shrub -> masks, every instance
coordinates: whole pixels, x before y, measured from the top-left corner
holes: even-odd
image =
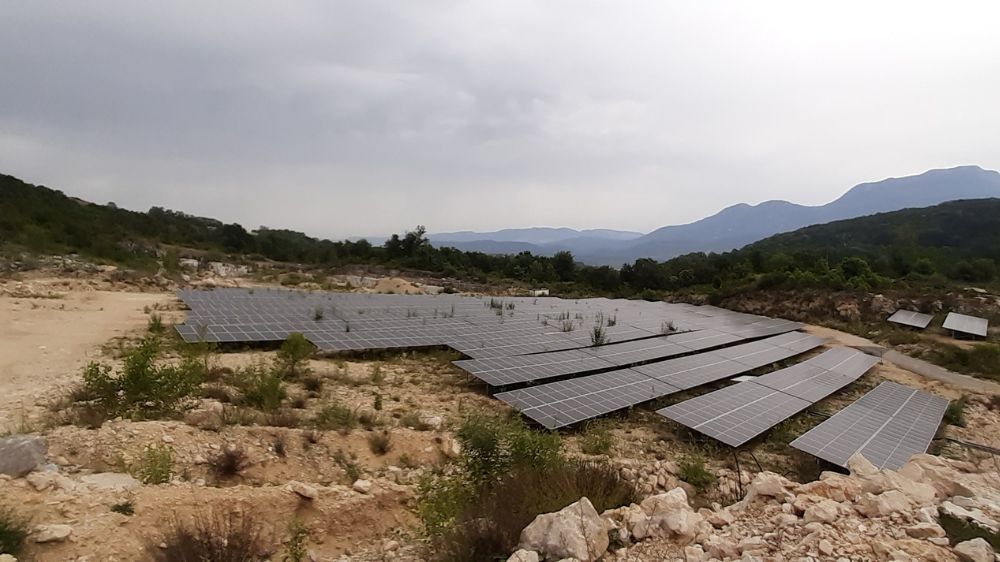
[[[176,414],[182,407],[184,401],[198,389],[203,377],[203,371],[197,363],[185,361],[178,365],[160,365],[156,363],[160,353],[158,342],[152,338],[147,338],[125,353],[122,368],[116,372],[108,364],[90,363],[83,371],[84,384],[81,393],[92,398],[90,405],[103,411],[108,418],[120,416],[135,419],[153,419]]]
[[[113,504],[110,509],[112,512],[117,513],[128,516],[134,515],[134,510],[135,504],[133,499],[129,498],[129,499]]]
[[[966,404],[966,399],[964,395],[958,399],[950,401],[945,413],[944,419],[947,424],[962,427],[966,427],[966,422],[964,416]]]
[[[0,553],[16,556],[22,553],[26,541],[30,533],[30,521],[26,518],[18,514],[13,508],[5,507],[0,507]]]
[[[306,360],[311,356],[314,351],[314,346],[307,340],[303,334],[296,332],[290,334],[281,346],[277,354],[277,359],[276,364],[281,375],[285,378],[296,378],[307,371],[306,364]]]
[[[298,415],[295,411],[287,409],[279,409],[270,414],[267,418],[267,425],[274,427],[294,428],[299,426],[300,421]]]
[[[274,438],[272,445],[273,449],[276,455],[282,458],[287,457],[287,447],[284,435],[280,435]]]
[[[681,461],[679,468],[680,470],[679,478],[699,490],[706,490],[717,484],[717,476],[706,467],[704,459],[699,456],[691,456]]]
[[[607,335],[606,330],[603,325],[593,325],[590,336],[592,346],[599,346],[607,344]]]
[[[247,455],[243,449],[239,448],[226,448],[209,460],[211,472],[219,479],[231,478],[237,476],[251,464]]]
[[[370,376],[370,382],[377,386],[381,384],[385,380],[385,376],[382,371],[382,367],[380,363],[373,364]]]
[[[383,424],[382,420],[376,413],[369,411],[363,411],[358,416],[358,420],[361,426],[368,430],[370,430]]]
[[[426,422],[425,422],[417,412],[408,412],[400,418],[400,426],[407,427],[419,431],[429,431],[432,427]]]
[[[381,411],[383,409],[383,405],[381,393],[376,393],[374,397],[373,404],[373,409],[377,411]]]
[[[279,373],[261,362],[247,367],[237,372],[235,383],[243,394],[243,403],[267,411],[273,411],[279,408],[283,400],[287,397],[287,393]]]
[[[345,474],[350,482],[354,482],[361,477],[361,471],[360,467],[353,456],[348,456],[343,450],[339,449],[332,455],[334,460],[345,472]]]
[[[638,502],[639,497],[635,489],[620,477],[617,470],[604,464],[570,461],[545,466],[522,466],[509,473],[494,484],[477,489],[453,480],[446,480],[420,504],[419,512],[431,534],[434,547],[443,560],[482,560],[499,559],[516,549],[521,531],[539,514],[557,511],[587,496],[598,512]]]
[[[138,479],[145,484],[151,485],[164,484],[170,482],[172,475],[172,451],[167,445],[150,445],[145,448],[143,455],[137,465],[133,467],[133,471]]]
[[[202,387],[201,392],[201,396],[204,398],[214,399],[224,403],[228,403],[232,401],[232,396],[226,387],[212,384]]]
[[[612,452],[614,445],[614,438],[609,425],[605,420],[596,420],[587,424],[586,429],[580,440],[580,447],[582,452],[589,455],[607,455]]]
[[[463,469],[471,480],[478,483],[493,479],[515,468],[526,466],[543,467],[553,463],[561,458],[561,441],[559,435],[555,433],[532,431],[520,419],[485,415],[477,415],[466,420],[456,433],[456,437],[461,445]]]
[[[303,378],[302,383],[305,390],[311,392],[317,393],[321,391],[323,387],[324,382],[322,378],[314,375],[311,375]]]
[[[968,349],[964,349],[957,346],[947,344],[938,346],[926,354],[926,358],[937,364],[954,371],[1000,381],[1000,345],[988,343],[974,345]]]
[[[313,424],[316,428],[324,430],[330,430],[349,431],[356,428],[359,423],[358,415],[355,411],[340,404],[333,403],[327,405],[318,412],[313,419]]]
[[[392,448],[391,434],[386,430],[372,433],[368,436],[368,443],[370,451],[373,453],[380,456],[387,454]]]
[[[267,556],[271,549],[269,540],[265,538],[261,527],[248,515],[215,512],[196,516],[189,522],[185,523],[176,518],[164,535],[149,541],[146,546],[146,553],[154,562],[256,562]]]

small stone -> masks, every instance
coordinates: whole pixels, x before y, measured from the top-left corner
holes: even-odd
[[[141,483],[129,474],[119,473],[98,473],[81,476],[80,480],[89,487],[101,490],[122,491],[132,490],[140,487]]]
[[[539,562],[539,557],[536,552],[523,549],[519,549],[510,556],[507,560],[507,562]]]
[[[358,493],[367,494],[371,492],[372,488],[372,484],[369,480],[360,479],[355,481],[352,485],[352,489]]]
[[[309,500],[313,500],[317,498],[319,494],[318,490],[314,487],[297,481],[292,481],[287,484],[287,489],[305,499]]]
[[[14,477],[21,477],[36,469],[40,465],[44,463],[47,448],[45,443],[41,438],[25,435],[17,435],[0,439],[0,473]]]
[[[831,556],[834,552],[834,548],[832,544],[826,539],[822,539],[818,544],[818,548],[821,554],[825,556]]]
[[[33,538],[36,543],[62,542],[68,538],[72,533],[72,529],[69,525],[57,524],[51,524],[49,525],[40,525],[35,527]]]
[[[163,435],[161,439],[162,439],[163,443],[170,444],[174,443],[174,441],[175,441],[173,437],[169,435]]]

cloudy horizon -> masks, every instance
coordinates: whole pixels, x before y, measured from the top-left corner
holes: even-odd
[[[424,224],[432,232],[548,226],[646,231],[701,219],[733,204],[782,199],[809,205],[828,203],[856,184],[963,165],[1000,169],[1000,36],[994,29],[1000,6],[986,2],[849,2],[821,7],[797,2],[720,3],[556,1],[550,2],[290,2],[58,3],[45,0],[0,4],[0,172],[90,200],[144,211],[154,205],[245,225],[289,228],[328,238],[389,234]]]

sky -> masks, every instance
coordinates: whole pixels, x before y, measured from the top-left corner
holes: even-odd
[[[969,164],[1000,170],[1000,2],[783,2],[520,0],[211,1],[134,2],[23,0],[0,3],[0,172],[100,203],[145,210],[154,205],[254,227],[291,228],[330,238],[400,232],[422,223],[432,232],[547,226],[648,231],[665,225],[691,222],[735,203],[783,199],[805,204],[828,203],[857,183]]]

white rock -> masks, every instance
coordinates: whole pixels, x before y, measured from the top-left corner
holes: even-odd
[[[48,525],[39,525],[35,527],[33,535],[33,540],[37,543],[62,542],[68,538],[72,533],[72,529],[69,525],[57,524],[52,524]]]
[[[906,528],[905,531],[908,536],[919,539],[938,538],[947,536],[944,529],[938,525],[933,523],[925,523],[923,522]]]
[[[700,545],[691,545],[684,548],[685,562],[704,562],[707,560],[705,552]]]
[[[18,562],[16,558],[13,556],[9,554],[0,554],[0,562]]]
[[[646,537],[661,538],[672,538],[682,545],[690,544],[696,536],[699,524],[703,521],[703,517],[693,511],[687,501],[687,494],[682,488],[678,487],[666,493],[648,497],[641,504],[642,511],[649,516],[648,521],[640,522],[632,533],[639,539]]]
[[[994,562],[996,558],[993,550],[989,543],[983,538],[977,538],[957,544],[954,548],[960,559],[966,562]]]
[[[170,444],[174,443],[174,441],[175,441],[173,437],[169,435],[163,435],[161,439],[162,439],[163,443]]]
[[[317,499],[319,493],[316,487],[297,481],[292,481],[287,484],[286,488],[291,492],[296,494],[305,499],[312,500]]]
[[[978,509],[967,509],[956,504],[951,501],[945,501],[938,507],[941,514],[968,521],[974,524],[994,532],[998,532],[999,523]]]
[[[539,557],[536,552],[522,549],[519,549],[508,558],[506,562],[539,562]]]
[[[360,479],[355,481],[352,485],[352,489],[358,493],[367,494],[371,492],[372,488],[372,484],[369,480]]]
[[[577,558],[583,562],[592,562],[603,556],[609,545],[607,527],[587,497],[581,499],[557,512],[538,515],[521,533],[518,548],[536,552],[547,559]]]
[[[748,486],[746,496],[740,503],[742,505],[747,505],[752,503],[759,498],[774,498],[781,502],[790,502],[795,498],[795,494],[790,491],[796,487],[796,484],[777,474],[770,472],[763,472],[758,474]]]
[[[834,552],[834,548],[832,544],[826,539],[822,539],[818,544],[819,552],[825,556],[832,556]]]
[[[838,518],[840,504],[832,500],[825,499],[809,507],[805,510],[803,519],[807,524],[815,522],[824,523],[832,523]]]
[[[27,435],[16,435],[0,438],[0,473],[14,477],[21,477],[30,472],[40,465],[44,463],[47,447],[45,441],[38,437]]]
[[[867,492],[856,506],[858,512],[868,517],[884,517],[896,513],[900,513],[908,511],[911,507],[910,501],[906,495],[899,491],[895,490],[889,490],[878,495],[874,495]]]
[[[439,416],[430,416],[423,418],[423,422],[428,425],[431,429],[436,430],[440,429],[443,424],[443,418]]]

